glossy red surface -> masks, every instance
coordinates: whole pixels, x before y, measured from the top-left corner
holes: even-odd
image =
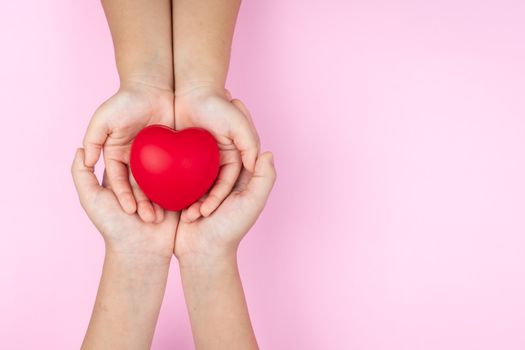
[[[178,131],[162,125],[152,125],[145,128],[138,133],[132,145],[130,159],[130,165],[132,173],[137,183],[147,197],[165,209],[177,211],[187,207],[196,201],[210,189],[214,182],[219,170],[219,150],[215,139],[208,131],[198,128],[190,128]]]

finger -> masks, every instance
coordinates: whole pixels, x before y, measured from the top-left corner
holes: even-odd
[[[80,202],[84,208],[88,205],[90,200],[90,196],[98,192],[101,188],[97,179],[94,173],[94,168],[85,166],[85,151],[81,148],[77,149],[74,160],[72,164],[71,170],[74,183],[79,196]]]
[[[205,199],[206,195],[200,199],[196,202],[191,205],[186,209],[182,211],[181,216],[181,221],[188,223],[194,222],[196,220],[201,216],[200,209],[200,208],[202,204]]]
[[[101,110],[97,110],[91,120],[86,131],[83,142],[84,147],[85,151],[85,162],[86,166],[94,166],[100,157],[101,150],[107,138],[111,131],[99,112]]]
[[[243,169],[235,185],[233,190],[236,191],[241,192],[245,190],[246,190],[248,184],[253,176],[253,173],[250,172],[245,169]]]
[[[106,169],[104,169],[102,180],[102,187],[112,190],[111,186],[108,180],[107,173]]]
[[[229,136],[233,141],[237,149],[240,151],[243,165],[250,171],[254,170],[256,160],[259,152],[258,141],[258,137],[252,129],[250,123],[243,113],[240,110],[236,109],[234,120],[230,129]]]
[[[253,175],[246,187],[246,190],[242,193],[248,196],[254,198],[257,202],[263,205],[267,199],[276,179],[276,173],[273,161],[273,156],[271,152],[267,152],[261,155],[260,155],[257,161]]]
[[[221,160],[222,165],[215,183],[208,196],[200,207],[200,214],[205,217],[209,216],[222,202],[231,192],[236,182],[242,167],[242,165],[239,152],[236,149],[232,151],[225,151],[221,153],[221,157],[227,158]]]
[[[129,181],[127,166],[119,161],[106,157],[105,162],[108,180],[121,206],[126,213],[131,214],[135,213],[136,209],[137,209],[136,204]]]
[[[248,120],[250,124],[253,133],[256,137],[257,146],[258,152],[260,149],[260,138],[252,118],[251,114],[245,105],[241,100],[237,99],[233,99],[231,102],[243,113]]]
[[[132,176],[130,176],[130,182],[133,195],[135,199],[137,208],[137,212],[139,216],[144,222],[149,223],[156,221],[156,213],[152,203],[149,199],[140,188]]]
[[[152,202],[152,203],[155,213],[156,218],[155,223],[159,223],[163,221],[165,216],[165,212],[163,208],[162,208],[157,204]]]

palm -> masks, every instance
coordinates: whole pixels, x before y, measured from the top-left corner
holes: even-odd
[[[94,168],[85,166],[85,151],[79,148],[72,166],[73,179],[82,205],[91,220],[102,234],[107,245],[113,250],[132,255],[142,256],[146,255],[169,258],[173,252],[175,231],[178,223],[179,213],[166,211],[156,206],[156,220],[151,223],[143,222],[136,213],[131,215],[123,211],[119,203],[112,187],[108,181],[107,172],[104,176],[101,186],[94,173]]]
[[[106,115],[108,126],[112,131],[109,135],[104,146],[104,153],[105,159],[118,161],[125,164],[129,164],[129,156],[131,144],[137,133],[146,126],[154,124],[160,124],[173,127],[173,99],[171,95],[163,92],[156,95],[142,91],[121,91],[104,103],[97,112]]]
[[[168,257],[172,255],[174,244],[174,236],[178,220],[178,214],[173,212],[162,212],[156,223],[146,223],[141,220],[137,214],[131,215],[126,213],[121,209],[117,199],[112,191],[108,188],[101,187],[97,193],[93,196],[93,208],[90,214],[94,223],[103,234],[107,242],[126,250],[124,253],[141,254],[149,254],[164,257]]]
[[[154,206],[144,195],[133,181],[130,185],[129,164],[131,144],[138,132],[146,126],[154,124],[160,124],[172,127],[174,123],[173,110],[173,92],[146,86],[136,86],[132,88],[122,89],[98,108],[93,117],[84,141],[86,152],[86,165],[91,166],[95,164],[99,157],[100,149],[103,149],[105,165],[109,181],[123,209],[130,214],[137,211],[144,221],[151,222],[155,220]]]
[[[263,160],[258,162],[259,166],[253,174],[244,169],[240,175],[233,190],[217,209],[209,217],[202,217],[195,220],[187,220],[194,215],[188,212],[195,210],[192,206],[182,212],[176,235],[175,254],[179,258],[185,255],[211,254],[234,250],[245,234],[254,223],[263,208],[268,195],[275,179],[275,172],[273,167],[270,163],[270,154],[264,154],[259,158]]]
[[[231,101],[226,94],[217,94],[199,90],[175,97],[175,124],[177,129],[182,129],[190,127],[199,127],[210,131],[216,139],[219,147],[221,169],[216,182],[214,186],[205,199],[194,204],[192,212],[196,213],[195,219],[201,215],[208,216],[216,209],[231,191],[243,167],[243,152],[239,149],[246,149],[248,144],[252,143],[250,151],[257,153],[258,137],[249,118],[239,107],[240,101],[236,100]],[[246,140],[247,138],[251,140],[242,142],[239,148],[239,139]],[[247,155],[252,158],[252,153]],[[246,134],[252,135],[248,138]]]
[[[226,99],[221,96],[208,96],[204,97],[198,96],[184,96],[176,100],[175,105],[175,119],[177,129],[182,129],[190,127],[199,127],[207,129],[214,134],[219,144],[227,147],[234,145],[232,140],[229,136],[229,124],[227,118],[233,113],[238,113],[233,105]]]
[[[189,222],[185,221],[181,221],[177,229],[175,248],[175,255],[179,257],[188,254],[198,254],[204,252],[208,252],[216,247],[235,247],[237,242],[240,241],[244,234],[253,223],[247,224],[248,228],[242,229],[244,225],[237,227],[232,226],[231,218],[246,217],[246,213],[250,209],[242,205],[242,194],[238,192],[234,191],[224,200],[219,208],[208,217]]]
[[[240,113],[228,100],[221,97],[214,96],[205,101],[200,101],[197,99],[186,102],[184,99],[176,100],[175,121],[177,129],[183,129],[191,127],[199,127],[210,131],[216,139],[219,147],[221,167],[229,165],[233,168],[230,172],[235,172],[235,178],[237,178],[242,166],[241,158],[229,134],[229,127],[228,116],[234,113]]]

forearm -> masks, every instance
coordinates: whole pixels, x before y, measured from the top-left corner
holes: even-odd
[[[116,253],[106,252],[102,276],[91,320],[81,349],[149,349],[154,332],[167,281],[169,265],[169,259],[140,259],[135,256]]]
[[[183,91],[204,85],[211,85],[220,89],[224,87],[229,64],[232,39],[236,20],[241,0],[173,0],[173,19],[174,27],[173,34],[175,86],[176,91]]]
[[[236,257],[234,254],[225,258],[217,259],[180,259],[181,276],[195,343],[197,349],[258,349],[254,333],[251,324],[237,265]]]
[[[171,5],[170,0],[101,0],[106,15],[113,39],[118,70],[121,84],[137,82],[154,86],[160,88],[173,90],[172,38],[171,31]]]

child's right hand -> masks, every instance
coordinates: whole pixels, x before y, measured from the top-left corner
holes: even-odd
[[[170,127],[174,127],[173,92],[169,89],[165,89],[142,83],[133,82],[122,85],[118,92],[100,106],[93,115],[84,138],[85,162],[86,167],[92,167],[97,163],[102,149],[104,153],[104,162],[108,177],[119,203],[126,213],[131,214],[137,211],[141,219],[146,222],[154,222],[156,218],[153,205],[132,180],[130,184],[130,174],[128,169],[131,145],[134,138],[141,129],[152,124],[161,124]]]
[[[180,273],[194,338],[196,349],[258,349],[257,343],[250,320],[237,264],[237,249],[241,240],[255,222],[263,208],[276,179],[272,153],[267,152],[257,157],[253,174],[244,168],[232,191],[220,205],[207,217],[200,216],[200,209],[203,199],[182,212],[175,240],[175,254],[179,261]]]
[[[244,169],[232,191],[214,212],[209,217],[200,217],[200,205],[205,199],[201,200],[182,212],[176,235],[175,249],[174,253],[181,263],[192,263],[196,260],[201,263],[203,258],[206,262],[215,261],[222,261],[226,258],[235,256],[239,244],[241,240],[255,222],[264,207],[276,179],[276,174],[271,153],[267,152],[257,157],[254,174]]]
[[[81,204],[91,220],[101,233],[105,241],[107,252],[128,256],[138,259],[142,258],[169,261],[173,253],[175,236],[179,216],[177,212],[166,211],[155,204],[156,221],[152,223],[145,223],[136,214],[130,215],[123,211],[114,193],[110,179],[105,176],[101,187],[95,175],[93,167],[85,167],[85,154],[83,149],[78,149],[71,169],[73,178]]]

